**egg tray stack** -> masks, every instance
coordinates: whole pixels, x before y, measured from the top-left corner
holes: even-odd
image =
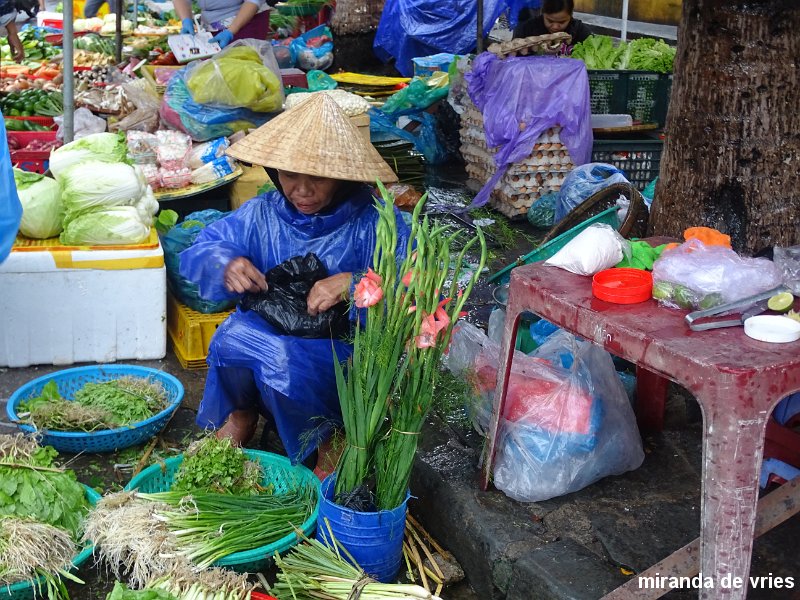
[[[560,127],[554,127],[545,131],[534,146],[532,153],[522,161],[511,165],[493,190],[489,201],[490,205],[503,214],[510,218],[524,217],[531,206],[542,197],[549,193],[559,191],[567,175],[574,167],[567,148],[560,141]],[[488,148],[486,144],[482,116],[475,106],[468,102],[462,115],[460,134],[462,155],[466,164],[466,170],[469,177],[482,187],[496,172],[494,157],[496,150]]]

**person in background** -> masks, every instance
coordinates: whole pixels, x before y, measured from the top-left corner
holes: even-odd
[[[106,3],[106,0],[87,0],[84,9],[84,18],[94,18],[97,14],[103,4]],[[117,4],[114,0],[110,0],[108,3],[110,13],[115,14]]]
[[[274,5],[279,0],[199,0],[198,4],[201,10],[201,19],[204,27],[215,34],[211,41],[217,43],[223,48],[235,40],[246,39],[251,39],[265,40],[269,29],[269,10],[263,10],[265,4]],[[195,27],[190,0],[174,0],[175,11],[182,23],[181,34],[195,34]]]
[[[18,13],[16,9],[14,0],[0,0],[0,35],[6,35],[11,49],[12,57],[15,62],[20,63],[24,58],[24,49],[18,35],[16,20]]]
[[[0,112],[0,264],[6,259],[14,242],[18,229],[22,213],[22,209],[17,192],[13,174],[4,121]]]
[[[564,32],[572,36],[571,45],[582,42],[593,33],[590,28],[580,21],[573,18],[574,4],[573,0],[543,0],[540,16],[531,16],[528,9],[520,10],[519,23],[513,33],[513,38],[521,38]]]

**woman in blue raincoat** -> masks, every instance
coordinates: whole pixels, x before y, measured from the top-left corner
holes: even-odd
[[[307,298],[307,312],[314,316],[349,298],[355,279],[372,265],[377,218],[373,189],[360,182],[396,181],[396,175],[327,94],[314,94],[310,99],[274,119],[229,148],[228,155],[243,161],[277,170],[277,190],[252,199],[230,215],[207,227],[192,246],[181,254],[181,274],[198,285],[201,296],[216,301],[264,291],[270,286],[264,274],[284,261],[313,252],[322,260],[330,276],[315,283]],[[246,444],[255,432],[259,414],[272,418],[291,461],[303,461],[318,447],[317,474],[322,476],[333,468],[336,459],[330,456],[330,435],[341,418],[334,372],[334,357],[345,361],[353,347],[342,340],[300,338],[280,332],[254,311],[238,310],[219,327],[211,342],[208,358],[209,372],[197,419],[199,426],[216,428],[218,437],[229,436],[238,444]],[[398,213],[399,249],[405,249],[409,230]]]

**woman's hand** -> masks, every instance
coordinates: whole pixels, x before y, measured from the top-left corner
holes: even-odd
[[[266,291],[268,287],[264,274],[259,271],[246,257],[238,257],[229,262],[225,270],[224,277],[224,282],[225,286],[228,291],[240,294],[247,292],[255,293]]]
[[[352,273],[346,272],[330,276],[315,283],[310,292],[307,301],[307,309],[309,314],[314,316],[329,309],[340,302],[348,298],[352,279]]]

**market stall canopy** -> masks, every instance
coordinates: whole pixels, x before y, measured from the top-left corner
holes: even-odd
[[[313,97],[294,108],[281,114],[231,146],[226,154],[244,162],[272,168],[322,177],[352,181],[373,182],[377,179],[387,183],[397,181],[397,176],[376,150],[361,134],[333,99],[326,94],[313,94]]]

